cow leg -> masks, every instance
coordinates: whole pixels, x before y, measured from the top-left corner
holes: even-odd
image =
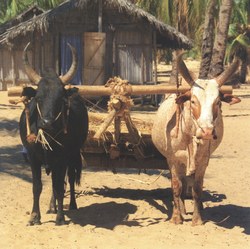
[[[172,178],[171,180],[173,195],[173,204],[174,202],[173,213],[170,222],[174,223],[175,224],[182,224],[183,222],[182,212],[184,212],[184,204],[181,198],[182,188],[182,182],[175,170],[174,168],[175,167],[171,168],[171,174]]]
[[[52,188],[51,200],[50,198],[50,200],[49,207],[47,211],[47,214],[56,214],[57,212],[57,208],[55,194]],[[65,176],[64,189],[64,193],[66,192],[67,184],[67,180]]]
[[[41,165],[37,167],[38,163],[36,164],[32,164],[31,167],[32,171],[33,187],[33,206],[32,211],[29,222],[28,223],[29,226],[36,225],[41,225],[41,218],[39,202],[41,192],[42,192],[41,170]],[[36,160],[31,160],[34,161]]]
[[[76,210],[77,208],[77,206],[75,196],[75,169],[73,167],[69,167],[68,170],[68,176],[70,187],[70,201],[69,210]]]
[[[65,219],[63,209],[64,190],[64,182],[66,171],[66,166],[65,168],[62,164],[61,166],[63,167],[54,167],[56,168],[52,170],[52,177],[53,191],[56,201],[57,199],[58,206],[56,220],[56,225],[64,225],[65,223]]]
[[[47,211],[47,214],[55,214],[57,213],[56,200],[55,195],[53,189],[52,190],[51,198],[50,200],[49,207]]]
[[[202,198],[203,181],[206,168],[206,166],[202,165],[200,168],[199,166],[195,174],[195,178],[194,180],[192,192],[193,196],[194,204],[194,210],[192,220],[192,225],[194,226],[198,225],[202,225],[203,223],[201,215],[201,210],[203,210],[203,206],[201,198]]]

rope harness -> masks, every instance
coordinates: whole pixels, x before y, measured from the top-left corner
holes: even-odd
[[[196,137],[195,133],[193,136],[192,134],[192,141],[187,147],[188,154],[187,163],[186,176],[190,176],[195,173],[196,169],[196,163],[195,163],[198,150],[199,146],[204,144],[204,141],[201,139]],[[183,114],[184,109],[181,104],[177,104],[176,111],[176,124],[174,128],[176,133],[174,134],[175,138],[179,137],[178,136],[180,123],[183,119],[183,121],[186,127],[187,123]],[[190,104],[190,115],[193,126],[194,124],[195,130],[194,128],[195,132],[199,127],[204,133],[204,129],[200,126],[198,122],[194,116],[191,109],[191,101]],[[208,154],[210,154],[211,141],[209,139],[208,150]],[[209,155],[207,158],[207,165],[209,161]]]
[[[41,119],[44,120],[46,119],[43,118],[38,102],[37,105],[36,104],[38,112]],[[62,114],[62,110],[61,110],[56,117],[53,122],[56,122],[61,115]],[[63,105],[62,108],[63,110]]]
[[[40,143],[42,146],[44,150],[48,150],[53,151],[52,147],[49,142],[47,138],[49,137],[50,139],[60,146],[63,147],[63,145],[56,139],[59,134],[63,132],[65,134],[67,134],[68,121],[69,117],[70,103],[70,98],[68,98],[67,110],[66,111],[65,115],[63,115],[64,110],[64,106],[63,104],[61,110],[58,114],[52,123],[56,122],[62,115],[62,118],[63,128],[56,134],[52,136],[52,135],[42,129],[39,129],[37,134],[31,133],[30,122],[30,110],[28,107],[28,101],[23,101],[23,102],[25,106],[26,124],[27,132],[27,139],[28,143]],[[45,120],[43,116],[40,108],[38,102],[36,105],[39,116],[42,120]]]

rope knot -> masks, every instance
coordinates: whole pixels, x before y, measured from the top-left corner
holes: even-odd
[[[112,94],[108,103],[108,110],[111,111],[114,109],[117,111],[119,111],[121,115],[127,109],[131,109],[129,108],[133,106],[133,101],[130,96],[132,91],[132,87],[131,86],[127,80],[123,80],[119,77],[113,77],[115,78],[110,78],[105,85],[105,87],[110,87],[112,90]]]
[[[35,142],[37,138],[35,134],[33,133],[30,134],[26,136],[28,137],[26,138],[28,143],[31,143],[29,144],[34,143],[35,143]]]

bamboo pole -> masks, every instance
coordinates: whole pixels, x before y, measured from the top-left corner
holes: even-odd
[[[187,92],[190,88],[190,86],[180,86],[177,90],[176,86],[167,85],[163,84],[158,84],[160,85],[129,85],[126,87],[126,91],[129,95],[158,94],[175,93],[180,92],[178,93],[183,93]],[[83,85],[81,86],[74,86],[79,89],[79,93],[84,96],[108,96],[112,94],[112,89],[109,87],[101,86],[103,85],[97,86],[93,86]],[[8,91],[8,96],[11,97],[16,97],[21,95],[23,87],[11,87]],[[223,94],[232,94],[232,86],[222,86],[220,89]],[[66,88],[70,88],[72,86],[66,86]],[[36,85],[32,87],[36,88]]]

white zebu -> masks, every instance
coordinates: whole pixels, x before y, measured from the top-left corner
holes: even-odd
[[[220,91],[220,88],[225,82],[236,70],[238,66],[238,61],[236,61],[219,76],[217,78],[209,80],[193,80],[185,64],[182,60],[182,54],[177,59],[178,63],[178,69],[183,78],[190,84],[191,90],[186,93],[179,96],[172,94],[168,96],[159,108],[155,119],[152,131],[152,138],[153,142],[159,151],[166,157],[170,170],[174,204],[171,222],[180,225],[183,221],[183,216],[186,212],[184,202],[188,178],[192,178],[192,193],[194,201],[194,209],[192,221],[193,225],[203,224],[200,211],[203,208],[201,198],[204,175],[211,154],[218,146],[221,143],[223,135],[223,123],[221,111],[221,100],[231,104],[241,101],[238,98],[228,94],[223,95]]]

